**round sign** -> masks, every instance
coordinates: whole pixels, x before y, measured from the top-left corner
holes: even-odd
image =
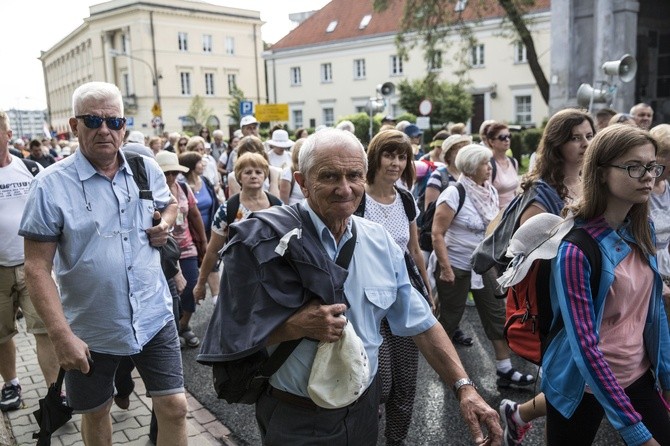
[[[158,117],[154,117],[151,122],[152,123],[152,127],[158,127],[162,124],[162,120],[161,117],[157,116]]]
[[[425,116],[430,114],[432,110],[432,103],[427,99],[425,99],[419,103],[419,111],[421,115]]]

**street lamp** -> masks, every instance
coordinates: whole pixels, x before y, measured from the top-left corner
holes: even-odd
[[[158,78],[152,66],[146,61],[142,59],[132,55],[128,53],[113,49],[110,49],[109,52],[112,57],[123,56],[128,57],[128,58],[142,63],[146,65],[150,71],[152,79],[154,98],[155,103],[152,109],[154,116],[159,118],[162,113],[162,108],[160,102],[160,97],[158,83]],[[156,126],[158,133],[163,125],[161,121],[160,125]]]

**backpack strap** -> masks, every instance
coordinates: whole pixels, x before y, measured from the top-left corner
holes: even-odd
[[[125,152],[124,150],[124,155],[129,168],[132,172],[134,180],[138,187],[139,191],[150,190],[144,160],[142,156],[131,152]]]
[[[38,163],[32,160],[24,158],[19,158],[25,165],[28,170],[33,176],[34,177],[40,172]]]
[[[408,191],[404,189],[394,186],[395,190],[400,196],[403,206],[406,215],[410,223],[415,220],[417,216],[416,211],[416,206],[413,195]]]
[[[457,188],[459,195],[459,201],[457,209],[454,215],[454,218],[459,213],[462,208],[464,204],[465,198],[465,189],[462,183],[458,182],[456,182],[455,187]]]
[[[497,171],[497,164],[495,161],[495,157],[492,156],[490,159],[490,163],[492,168],[490,183],[491,182],[492,184],[496,177]],[[518,172],[518,163],[516,159],[510,156],[507,156],[510,162],[514,167],[516,172]]]
[[[229,198],[226,203],[226,217],[227,225],[230,226],[234,222],[239,208],[240,202],[240,198],[238,193]]]
[[[597,293],[600,283],[602,264],[602,254],[599,245],[587,231],[581,227],[577,227],[570,230],[563,240],[571,242],[579,248],[584,254],[591,266],[590,287],[592,297]],[[550,328],[550,329],[543,346],[543,351],[564,326],[563,318],[558,318],[556,324]],[[548,293],[550,287],[546,284]]]
[[[518,162],[515,157],[509,156],[508,157],[508,158],[514,167],[517,172],[518,172]]]
[[[266,195],[269,201],[271,206],[281,206],[283,203],[279,198],[267,192],[265,192]]]

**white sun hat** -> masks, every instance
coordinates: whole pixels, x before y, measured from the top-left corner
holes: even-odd
[[[498,284],[504,289],[520,282],[527,274],[535,260],[542,259],[551,259],[556,256],[560,243],[574,225],[574,218],[570,217],[565,218],[545,212],[530,218],[516,230],[509,244],[506,256],[513,259],[510,265],[498,280]]]

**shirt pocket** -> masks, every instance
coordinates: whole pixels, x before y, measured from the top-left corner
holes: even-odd
[[[390,287],[364,287],[364,293],[367,300],[379,309],[383,310],[387,310],[391,305],[395,301],[397,293],[397,289]]]

